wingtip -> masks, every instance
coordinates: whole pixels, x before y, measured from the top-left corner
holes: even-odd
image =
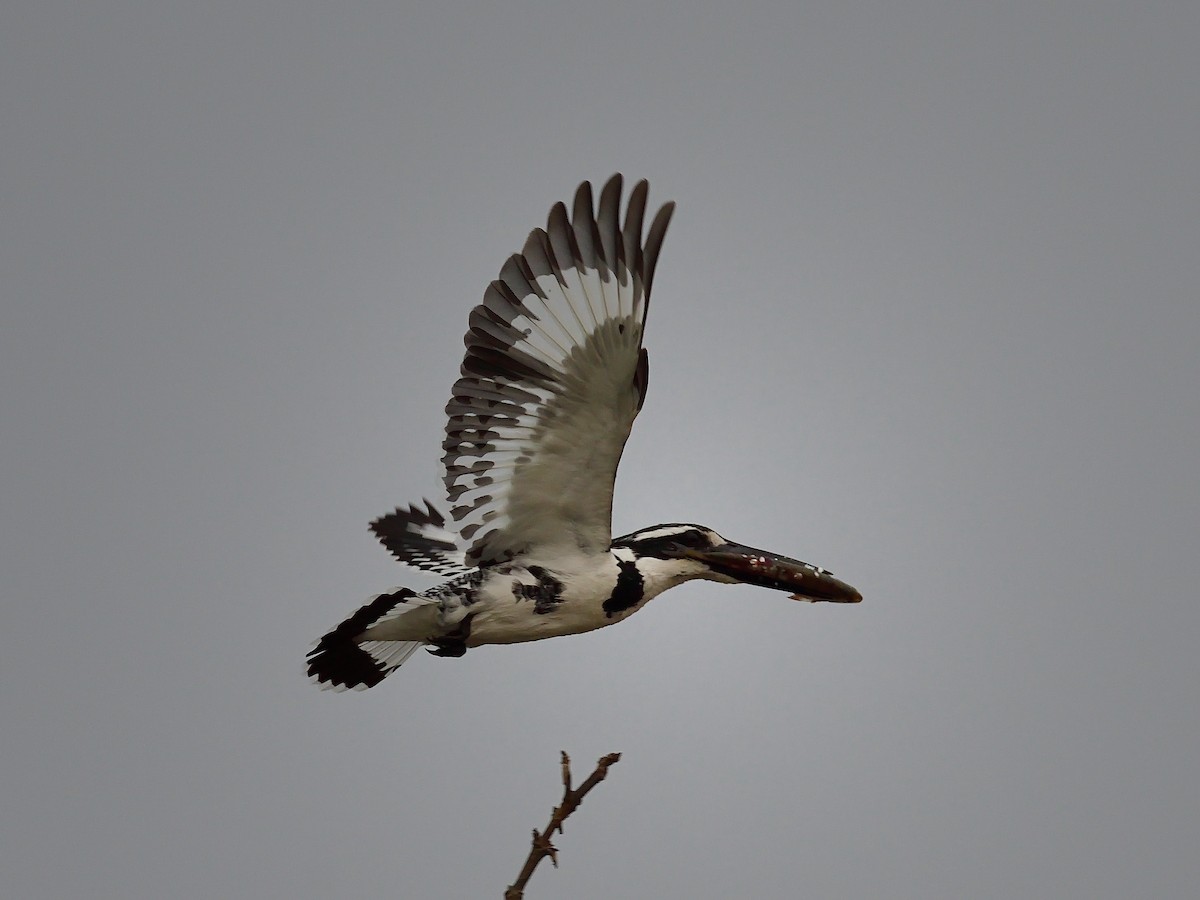
[[[548,214],[546,230],[547,234],[552,234],[558,229],[565,229],[569,223],[569,218],[565,204],[561,201],[558,201],[553,204]]]
[[[591,218],[593,214],[593,196],[591,181],[585,180],[578,185],[574,196],[572,214],[572,220],[577,223]]]
[[[607,195],[611,193],[619,196],[622,191],[624,178],[620,172],[616,172],[607,179],[602,189],[602,196]]]

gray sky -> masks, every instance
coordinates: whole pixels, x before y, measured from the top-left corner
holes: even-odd
[[[1194,3],[852,3],[648,4],[104,3],[6,2],[0,12],[0,419],[3,423],[0,672],[0,864],[6,897],[500,897],[557,795],[556,752],[568,749],[581,773],[605,752],[625,755],[560,838],[562,869],[537,872],[529,897],[1187,897],[1200,878],[1197,560],[1200,438],[1200,6]],[[442,418],[470,306],[554,201],[615,171],[651,180],[651,200],[680,203],[658,267],[648,333],[652,387],[617,480],[616,529],[684,520],[831,568],[866,594],[861,607],[809,607],[754,588],[688,584],[625,623],[590,635],[413,662],[368,694],[322,695],[301,674],[307,645],[379,589],[431,583],[396,566],[365,530],[369,518],[435,491]]]

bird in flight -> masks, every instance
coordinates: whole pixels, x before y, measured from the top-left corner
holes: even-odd
[[[603,186],[595,208],[590,182],[578,186],[570,213],[561,201],[551,208],[546,228],[531,232],[521,252],[510,257],[470,315],[465,357],[447,407],[442,475],[450,507],[450,522],[429,503],[399,508],[371,523],[371,530],[398,561],[450,579],[423,593],[401,587],[377,596],[316,642],[307,657],[307,675],[324,689],[361,690],[375,686],[423,646],[435,655],[457,657],[475,646],[523,642],[590,631],[626,619],[663,591],[693,579],[749,584],[789,592],[794,600],[857,603],[861,594],[820,567],[729,541],[707,526],[664,523],[615,538],[610,534],[613,491],[618,461],[646,394],[648,369],[643,333],[655,266],[675,203],[662,205],[642,238],[649,184],[643,180],[633,186],[620,222],[622,178],[618,173]]]

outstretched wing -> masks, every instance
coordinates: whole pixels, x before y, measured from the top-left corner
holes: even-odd
[[[463,574],[467,569],[463,550],[458,546],[456,535],[447,529],[443,515],[426,499],[424,511],[411,503],[407,510],[400,507],[370,523],[370,528],[383,545],[402,563],[443,576],[451,577]]]
[[[461,536],[470,543],[466,562],[483,566],[508,560],[534,547],[559,546],[597,553],[609,548],[613,485],[620,456],[646,391],[648,358],[642,346],[643,328],[656,261],[675,204],[667,203],[657,212],[643,244],[642,234],[648,184],[640,180],[629,195],[623,227],[618,220],[622,178],[616,174],[603,186],[597,211],[593,211],[591,183],[584,182],[576,192],[570,221],[562,202],[551,208],[546,229],[531,232],[521,253],[512,255],[471,314],[461,375],[446,409],[449,418],[443,449],[444,480]]]

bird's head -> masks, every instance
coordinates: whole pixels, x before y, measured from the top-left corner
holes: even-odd
[[[819,567],[795,559],[731,542],[707,527],[691,524],[667,524],[644,529],[613,540],[613,551],[631,553],[642,576],[663,581],[662,588],[697,578],[727,583],[743,583],[790,592],[792,599],[814,602],[858,603],[863,598],[858,591]]]

